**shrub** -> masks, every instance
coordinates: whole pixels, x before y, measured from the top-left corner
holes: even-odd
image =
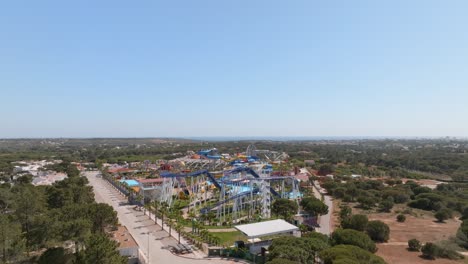
[[[343,244],[356,246],[374,253],[377,249],[376,246],[369,236],[362,232],[357,231],[352,229],[339,229],[333,232],[331,236],[332,244],[335,245]]]
[[[366,209],[371,209],[375,204],[375,198],[374,198],[367,196],[359,196],[357,200],[359,203],[361,208]]]
[[[425,210],[431,210],[431,202],[429,199],[425,198],[421,198],[409,202],[408,205],[409,206],[411,207],[420,209]]]
[[[438,251],[438,255],[437,257],[450,259],[453,260],[463,259],[465,257],[456,251],[460,250],[460,249],[456,243],[456,242],[448,240],[444,240],[446,241],[441,241],[436,244],[439,249]]]
[[[429,242],[427,242],[423,247],[422,245],[421,251],[423,255],[423,257],[430,259],[434,259],[438,256],[439,252],[439,250],[438,246],[433,243]]]
[[[434,214],[434,217],[440,222],[444,222],[444,220],[446,220],[452,217],[452,213],[450,209],[446,208],[442,208],[444,209],[441,209]]]
[[[368,223],[368,218],[366,215],[358,214],[357,215],[353,215],[348,219],[343,219],[341,223],[341,226],[345,229],[352,229],[360,231],[364,231]]]
[[[392,197],[388,197],[388,198],[380,202],[379,207],[381,211],[386,212],[390,212],[394,205],[393,199]]]
[[[431,193],[432,191],[433,190],[428,187],[424,186],[418,186],[413,189],[414,195],[417,195],[423,193]]]
[[[292,261],[287,259],[278,258],[271,260],[265,263],[268,264],[299,264],[302,262]]]
[[[405,222],[406,218],[406,216],[402,214],[398,214],[396,219],[397,219],[398,222]]]
[[[398,204],[405,203],[409,200],[409,195],[405,193],[401,193],[406,191],[403,190],[392,189],[390,190],[383,191],[382,198],[387,199],[388,197],[392,197],[394,202]]]
[[[390,232],[389,226],[381,221],[377,220],[375,221],[371,221],[367,224],[366,231],[370,238],[375,241],[378,242],[384,242],[388,241]]]
[[[352,209],[348,206],[345,205],[340,207],[341,211],[340,209],[340,218],[341,220],[345,219],[349,219],[350,216],[351,218],[352,213]]]
[[[421,244],[419,240],[415,239],[412,239],[408,240],[408,246],[409,250],[414,251],[420,251],[421,247]]]
[[[325,264],[344,263],[350,264],[360,263],[385,264],[385,261],[381,258],[367,251],[355,246],[349,245],[338,245],[331,248],[325,249],[319,253],[320,258],[324,261]]]

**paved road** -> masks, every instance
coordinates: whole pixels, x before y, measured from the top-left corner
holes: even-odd
[[[327,214],[325,215],[321,215],[319,219],[318,220],[320,227],[316,228],[316,231],[321,233],[323,234],[330,235],[332,231],[331,224],[331,215],[333,212],[333,202],[331,196],[327,195],[323,195],[323,202],[327,205],[329,209]],[[315,180],[314,183],[313,191],[316,198],[321,199],[322,195],[319,191],[320,187],[319,183]]]
[[[156,225],[153,220],[149,219],[147,215],[143,215],[143,212],[135,211],[133,206],[127,204],[127,200],[122,196],[106,181],[100,177],[96,177],[97,172],[83,172],[84,176],[87,177],[94,190],[95,196],[95,200],[100,203],[106,203],[112,206],[117,212],[120,223],[126,226],[129,231],[132,235],[139,246],[147,257],[149,247],[149,264],[162,264],[166,263],[175,264],[204,263],[239,263],[232,260],[214,259],[204,259],[202,253],[188,254],[183,257],[173,255],[166,247],[177,244],[176,240],[168,235],[167,231],[161,231],[160,225]]]
[[[328,195],[324,195],[324,200],[323,202],[328,206],[329,210],[327,214],[325,215],[321,215],[319,221],[320,227],[316,230],[319,232],[323,234],[330,235],[332,231],[331,224],[331,215],[333,211],[333,205],[332,198]]]

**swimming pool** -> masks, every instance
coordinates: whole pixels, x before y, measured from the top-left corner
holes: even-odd
[[[126,184],[130,187],[137,186],[139,185],[139,182],[135,180],[131,179],[129,180],[121,180],[119,181]]]

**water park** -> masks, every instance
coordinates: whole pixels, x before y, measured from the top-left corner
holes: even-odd
[[[239,240],[246,241],[248,236],[233,228],[239,225],[257,223],[277,219],[272,213],[272,204],[275,199],[283,198],[292,201],[298,205],[303,195],[300,190],[300,184],[302,179],[290,173],[282,174],[274,169],[280,164],[286,162],[287,154],[279,152],[264,150],[257,150],[254,145],[250,145],[245,152],[233,154],[220,153],[214,148],[201,150],[195,153],[191,153],[185,157],[161,162],[156,168],[156,177],[148,178],[137,177],[138,172],[143,170],[126,168],[114,169],[114,185],[129,197],[129,202],[139,206],[145,210],[154,210],[159,211],[163,218],[177,218],[176,222],[182,226],[180,230],[189,229],[187,236],[202,237],[207,234],[203,241],[210,245],[221,245],[228,246]],[[144,171],[149,167],[148,163],[144,163]],[[295,214],[300,215],[299,208]],[[210,231],[203,233],[200,229]],[[226,232],[217,232],[222,229]]]

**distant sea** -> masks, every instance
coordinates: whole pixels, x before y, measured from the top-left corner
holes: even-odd
[[[187,139],[203,141],[247,141],[251,140],[264,141],[310,141],[333,140],[350,140],[373,139],[416,139],[419,137],[402,137],[368,136],[335,136],[337,137],[332,136],[326,137],[328,136],[314,136],[292,137],[285,136],[283,137],[279,136],[273,137],[264,136],[264,137],[260,136],[244,137],[224,137],[221,136],[217,137],[181,137]]]

